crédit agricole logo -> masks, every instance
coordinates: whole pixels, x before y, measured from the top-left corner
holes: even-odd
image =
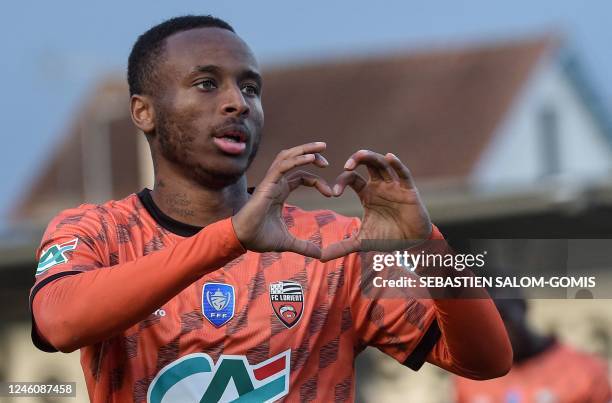
[[[187,355],[169,364],[160,371],[150,384],[147,395],[147,403],[166,403],[177,402],[188,403],[211,402],[272,402],[286,395],[289,390],[290,364],[290,349],[256,365],[251,365],[245,356],[233,355],[222,355],[215,365],[210,356],[204,353],[195,353]]]

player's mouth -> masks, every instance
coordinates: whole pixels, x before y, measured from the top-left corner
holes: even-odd
[[[240,127],[232,127],[217,131],[214,135],[213,141],[222,152],[233,155],[241,155],[246,149],[246,144],[249,136],[246,130]]]

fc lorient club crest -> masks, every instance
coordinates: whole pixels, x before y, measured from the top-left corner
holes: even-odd
[[[293,281],[281,281],[270,284],[270,300],[274,311],[279,320],[289,329],[299,322],[303,312],[304,296],[301,284]]]

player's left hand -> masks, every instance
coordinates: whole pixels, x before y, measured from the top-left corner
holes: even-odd
[[[346,187],[350,186],[358,195],[363,207],[363,214],[362,223],[358,233],[354,234],[349,238],[331,245],[323,250],[321,260],[327,261],[341,257],[353,252],[361,251],[361,241],[369,239],[376,240],[425,240],[429,238],[432,230],[431,222],[427,211],[422,202],[409,170],[394,154],[390,153],[383,155],[367,150],[360,150],[352,155],[346,162],[343,173],[338,176],[332,193],[336,197],[342,195]],[[354,170],[360,165],[366,165],[370,178],[365,178]]]

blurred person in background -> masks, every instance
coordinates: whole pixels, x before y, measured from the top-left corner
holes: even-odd
[[[499,299],[495,301],[511,340],[513,351],[513,367],[507,375],[493,380],[475,381],[461,377],[455,377],[457,403],[609,403],[612,397],[607,366],[603,359],[577,350],[559,341],[552,335],[544,335],[537,332],[530,326],[527,319],[528,307],[527,301],[523,298]]]

